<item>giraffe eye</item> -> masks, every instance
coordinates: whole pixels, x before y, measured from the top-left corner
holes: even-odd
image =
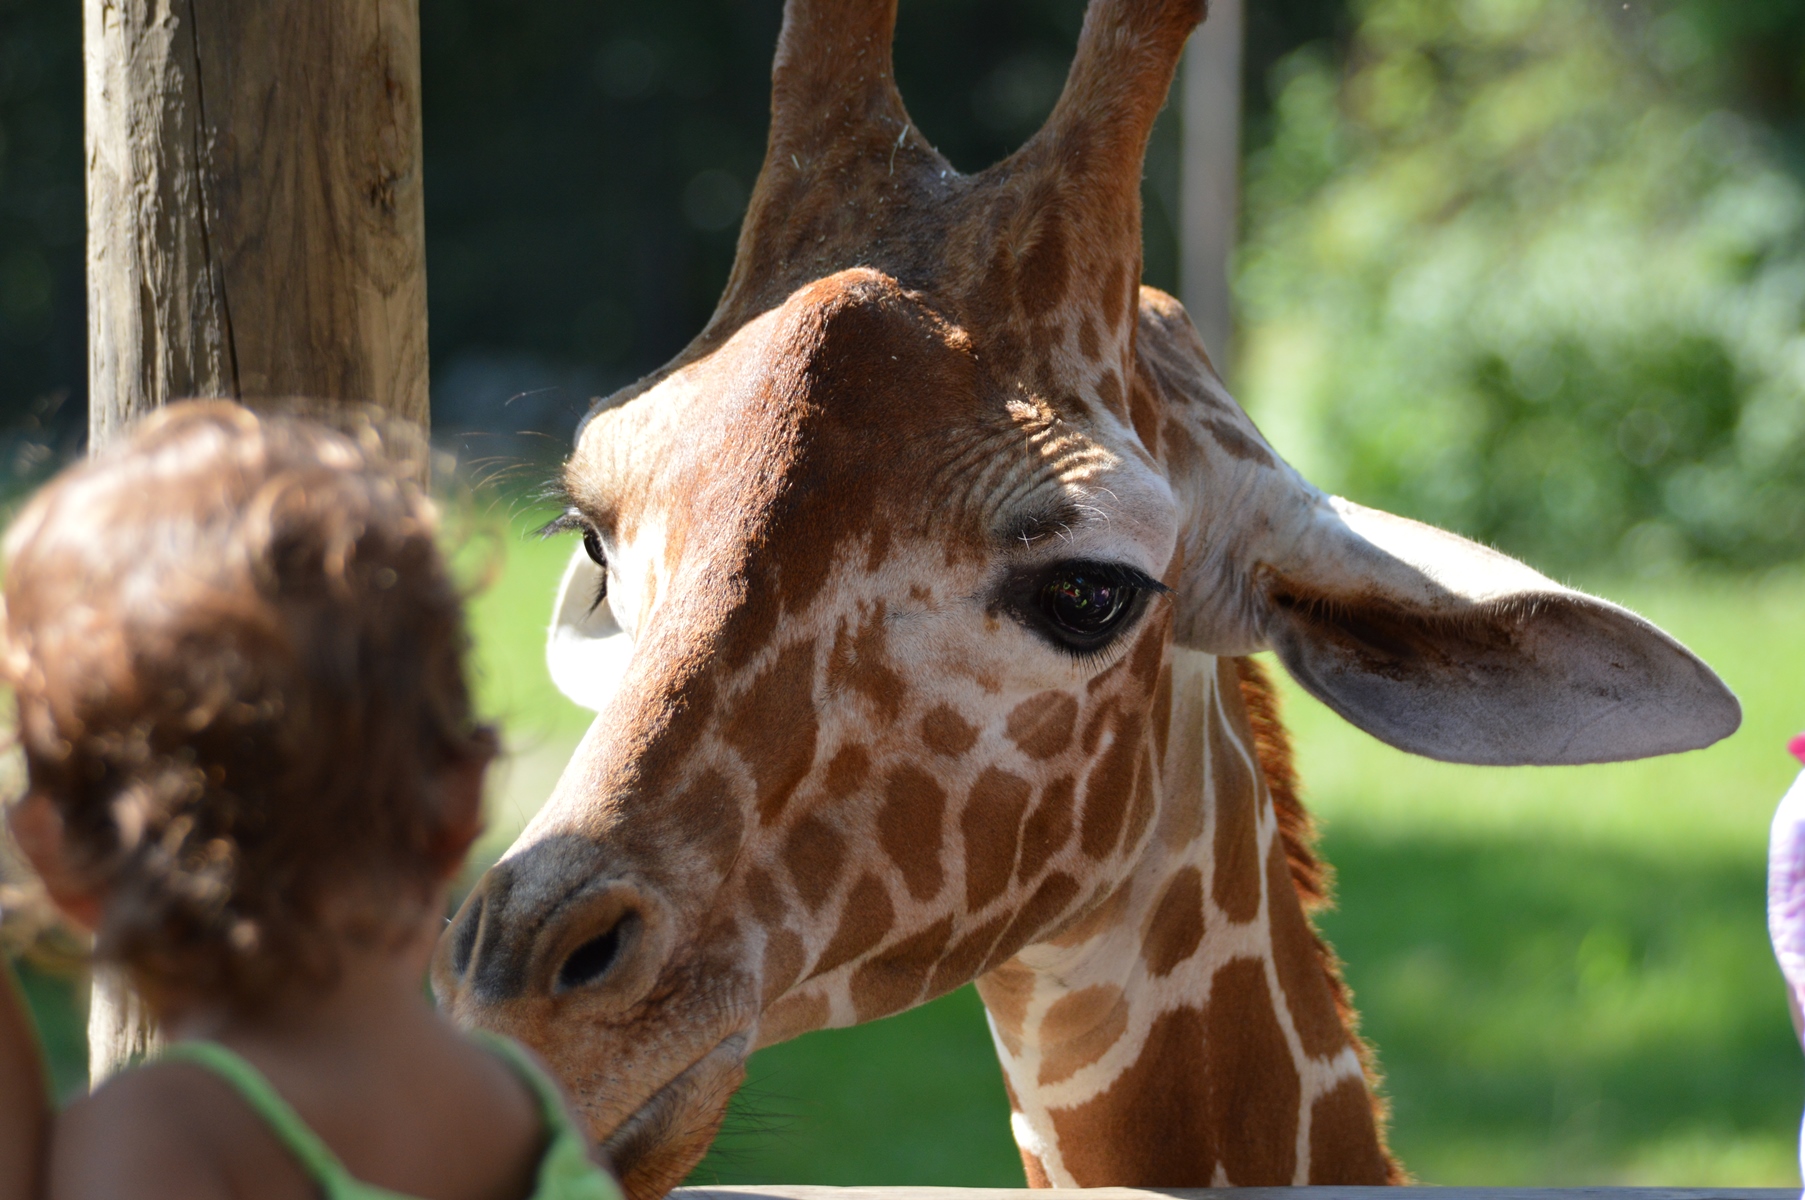
[[[1065,633],[1077,638],[1091,638],[1107,632],[1120,623],[1136,593],[1135,589],[1094,572],[1075,571],[1047,583],[1041,593],[1041,607],[1049,622]]]
[[[571,507],[539,529],[537,536],[544,538],[567,532],[581,531],[583,544],[586,554],[601,570],[599,581],[589,610],[592,614],[605,600],[607,595],[608,564],[605,549],[598,533],[575,507]]]
[[[1146,596],[1167,590],[1138,570],[1114,564],[1067,562],[1036,573],[1017,592],[1013,607],[1020,619],[1056,645],[1074,653],[1085,654],[1101,650],[1131,624],[1143,607]]]
[[[585,527],[583,534],[583,544],[587,554],[596,565],[601,568],[595,594],[589,610],[592,614],[607,600],[608,574],[608,565],[605,550],[595,529]]]

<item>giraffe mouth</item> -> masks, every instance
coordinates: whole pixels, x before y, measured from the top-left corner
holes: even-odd
[[[729,1035],[658,1090],[601,1141],[601,1147],[621,1179],[630,1200],[656,1200],[678,1184],[702,1158],[720,1126],[730,1099],[744,1078],[744,1065],[749,1049],[749,1035],[744,1031]]]

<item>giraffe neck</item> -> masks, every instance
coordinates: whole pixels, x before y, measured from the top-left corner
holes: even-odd
[[[1173,650],[1171,722],[1157,764],[1161,810],[1137,866],[1116,894],[1056,939],[1029,947],[979,982],[1011,1097],[1013,1127],[1032,1185],[1200,1186],[1394,1182],[1399,1174],[1383,1148],[1377,1116],[1331,960],[1308,923],[1299,891],[1316,895],[1309,853],[1301,813],[1292,803],[1281,732],[1271,720],[1265,765],[1243,690],[1244,677],[1263,721],[1271,716],[1264,682],[1251,663]]]

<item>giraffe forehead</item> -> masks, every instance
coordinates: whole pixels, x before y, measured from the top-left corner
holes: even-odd
[[[602,412],[586,424],[566,474],[567,491],[602,524],[628,532],[648,509],[709,520],[765,521],[785,507],[838,506],[816,529],[855,534],[879,518],[897,534],[930,532],[943,540],[978,540],[1102,493],[1129,500],[1147,488],[1114,486],[1126,464],[1149,467],[1128,429],[1106,415],[1091,421],[1059,388],[997,375],[973,348],[973,339],[919,297],[871,271],[851,271],[804,289],[780,308],[749,322],[714,350],[683,366],[617,410]]]

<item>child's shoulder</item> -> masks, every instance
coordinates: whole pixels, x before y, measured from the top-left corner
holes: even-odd
[[[243,1192],[235,1184],[272,1166],[276,1169],[263,1179],[272,1184],[287,1175],[281,1149],[220,1081],[198,1066],[179,1062],[154,1063],[118,1074],[63,1112],[55,1123],[49,1179],[51,1200],[165,1200],[226,1200]],[[273,1199],[281,1193],[263,1189]]]

